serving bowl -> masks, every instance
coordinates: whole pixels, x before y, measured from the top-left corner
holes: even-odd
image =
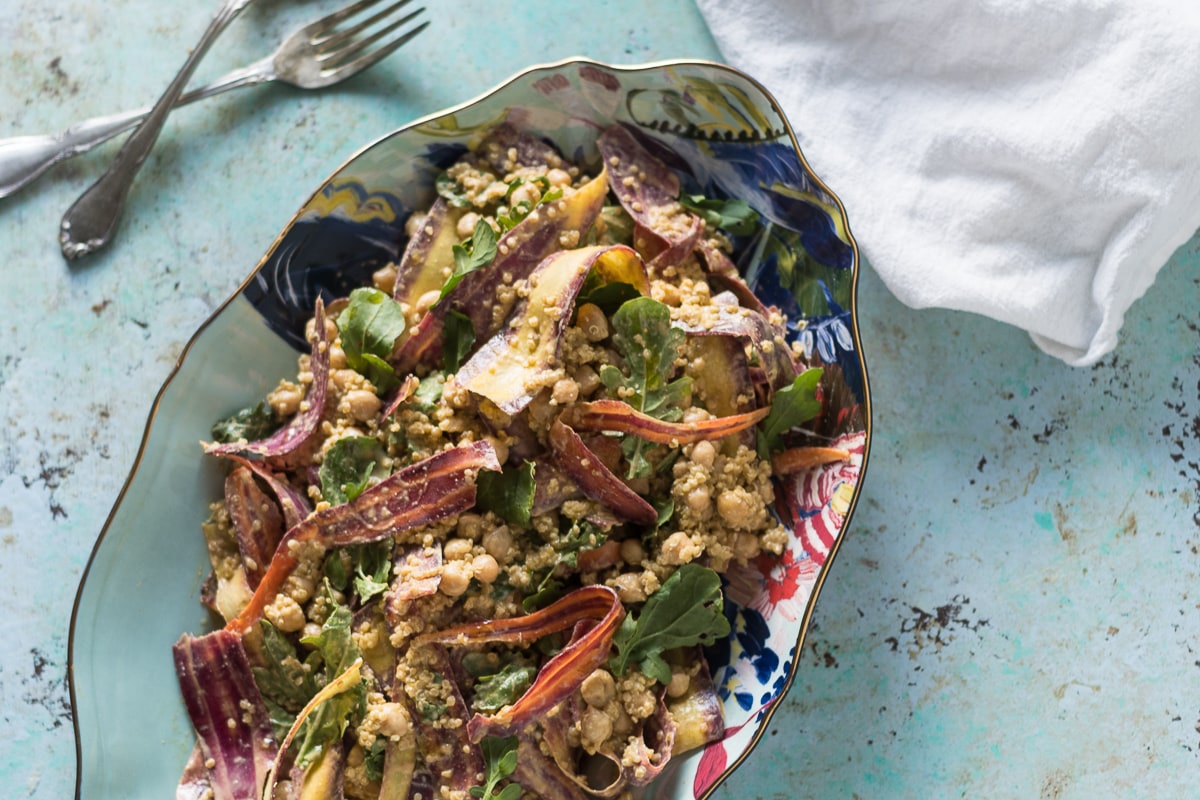
[[[784,115],[766,90],[751,78],[717,63],[685,61],[621,67],[575,59],[528,69],[473,101],[412,123],[367,145],[323,182],[276,239],[250,276],[195,334],[155,400],[136,461],[92,552],[75,599],[69,645],[69,673],[78,758],[77,799],[171,797],[195,740],[175,676],[170,647],[182,633],[209,630],[216,624],[197,600],[208,561],[199,526],[222,487],[222,467],[198,448],[213,421],[253,402],[294,371],[297,352],[307,350],[303,329],[317,295],[328,301],[368,282],[373,271],[398,258],[406,243],[405,220],[433,200],[435,177],[467,148],[467,143],[502,121],[545,138],[576,163],[596,162],[595,136],[613,123],[623,124],[680,175],[685,191],[746,200],[765,220],[757,234],[735,242],[735,262],[761,300],[782,309],[810,361],[824,365],[826,406],[815,431],[851,453],[851,458],[792,477],[800,511],[789,516],[790,543],[781,556],[763,556],[725,576],[733,630],[706,654],[725,709],[726,737],[676,760],[649,788],[649,797],[706,798],[754,747],[789,688],[814,604],[857,501],[870,443],[869,393],[857,326],[856,293],[859,259],[842,205],[808,167]]]

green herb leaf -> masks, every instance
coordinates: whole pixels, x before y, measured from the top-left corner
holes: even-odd
[[[765,458],[772,452],[784,448],[783,436],[791,429],[815,418],[821,412],[821,404],[815,393],[823,372],[822,368],[809,368],[796,377],[792,384],[776,392],[768,416],[759,423],[757,434],[757,447],[760,457]]]
[[[388,588],[392,562],[392,542],[391,539],[348,548],[354,570],[354,585],[361,604],[365,604]]]
[[[535,488],[533,462],[526,461],[522,466],[510,467],[500,472],[487,471],[479,474],[476,481],[477,493],[477,506],[486,511],[491,511],[511,524],[525,526],[530,524]]]
[[[700,216],[712,227],[724,230],[731,234],[740,236],[752,234],[757,226],[758,214],[742,199],[725,200],[710,198],[696,194],[682,194],[679,201],[684,208]]]
[[[409,402],[413,404],[415,409],[427,414],[432,413],[441,399],[444,390],[445,376],[439,372],[435,372],[422,379]]]
[[[380,443],[372,437],[347,437],[336,441],[326,453],[318,472],[323,497],[332,505],[339,505],[355,499],[364,491],[384,452]]]
[[[669,307],[648,297],[638,297],[623,303],[612,317],[613,343],[623,356],[630,372],[627,377],[614,365],[604,365],[598,375],[613,396],[628,403],[637,410],[662,420],[675,421],[682,417],[681,406],[685,403],[691,390],[691,379],[686,377],[673,381],[668,380],[675,369],[675,361],[687,337],[682,329],[671,326]],[[645,441],[631,435],[622,442],[623,451],[630,466],[628,477],[635,478],[652,474],[653,469],[644,452]]]
[[[479,743],[485,762],[485,785],[471,787],[468,791],[471,796],[483,800],[517,800],[523,791],[519,785],[510,783],[500,791],[496,791],[497,785],[513,773],[517,766],[517,758],[518,740],[516,736],[507,737],[486,737]]]
[[[476,711],[490,714],[500,711],[504,706],[513,704],[532,684],[537,674],[537,668],[533,666],[510,663],[495,673],[482,678],[476,684],[472,706]]]
[[[623,282],[611,282],[589,288],[586,284],[577,303],[576,307],[585,303],[592,303],[601,309],[607,317],[611,317],[625,302],[640,297],[640,293],[633,285]]]
[[[463,189],[457,181],[444,171],[438,175],[435,181],[435,188],[438,195],[444,199],[452,206],[458,208],[464,208],[470,205]]]
[[[369,781],[378,781],[382,779],[386,752],[386,738],[382,736],[377,736],[370,749],[365,753],[364,766],[366,776]]]
[[[296,648],[288,638],[265,619],[258,623],[262,640],[263,666],[252,667],[255,682],[271,710],[273,724],[282,725],[284,733],[290,728],[295,716],[317,692],[318,688],[311,669],[306,669],[304,664],[298,659]]]
[[[365,687],[360,683],[356,687],[329,698],[317,706],[304,721],[297,739],[296,762],[303,770],[316,761],[330,744],[341,739],[349,724],[352,716],[359,717],[365,712]],[[333,608],[319,634],[302,638],[301,643],[316,649],[324,664],[324,683],[348,669],[360,656],[352,636],[352,615],[349,608],[336,602],[331,586],[325,583],[325,599]]]
[[[443,286],[438,299],[439,302],[457,286],[466,275],[488,265],[495,259],[497,252],[497,240],[496,233],[486,221],[482,218],[477,221],[470,239],[453,246],[452,251],[455,263],[452,273]]]
[[[399,380],[386,360],[391,354],[396,340],[405,331],[405,319],[401,305],[384,293],[374,288],[362,287],[351,291],[348,305],[337,318],[342,347],[349,367],[368,378],[378,391],[385,391],[399,384]]]
[[[624,675],[630,665],[637,664],[643,673],[664,684],[671,682],[671,669],[660,654],[676,648],[710,644],[729,634],[730,626],[724,615],[720,578],[714,570],[694,564],[686,564],[674,573],[648,600],[636,620],[631,613],[626,617],[614,638],[616,653],[608,661],[617,675]]]
[[[443,361],[445,370],[449,373],[454,373],[458,371],[465,358],[475,344],[476,336],[471,319],[467,316],[455,310],[451,310],[447,314],[444,322],[443,337]]]
[[[240,410],[228,418],[214,422],[210,433],[217,442],[225,443],[236,442],[241,440],[256,441],[267,437],[281,426],[281,421],[277,420],[273,411],[266,401],[263,400],[254,405]]]

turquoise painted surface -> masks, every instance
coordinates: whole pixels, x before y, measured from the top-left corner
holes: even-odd
[[[1120,349],[1091,370],[1070,369],[1039,353],[1022,333],[971,315],[903,308],[866,269],[859,299],[874,402],[876,444],[855,523],[831,569],[793,688],[763,742],[717,798],[1191,797],[1200,749],[1200,679],[1196,587],[1200,558],[1200,268],[1200,240],[1180,248],[1150,291],[1129,313]],[[697,13],[687,0],[594,3],[569,15],[551,0],[530,0],[517,14],[497,4],[468,0],[438,11],[438,25],[377,69],[342,88],[317,95],[272,86],[220,98],[174,114],[137,187],[115,248],[84,265],[67,267],[53,241],[61,212],[100,170],[113,145],[58,169],[19,196],[0,201],[0,287],[7,301],[0,350],[0,666],[0,786],[5,797],[67,798],[74,784],[74,751],[66,689],[66,635],[76,581],[135,454],[152,398],[191,332],[234,288],[316,184],[362,144],[418,115],[473,96],[529,63],[580,54],[618,63],[717,55]],[[0,25],[0,136],[58,130],[80,117],[153,100],[218,5],[137,0],[31,2],[10,0]],[[261,1],[226,33],[199,70],[203,80],[269,51],[283,32],[338,5],[333,0]]]

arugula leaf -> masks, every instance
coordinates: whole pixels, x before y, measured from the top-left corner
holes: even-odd
[[[616,281],[589,287],[586,283],[576,303],[576,308],[586,303],[594,304],[602,310],[607,317],[610,317],[626,302],[642,295],[632,284]]]
[[[381,594],[388,588],[392,562],[392,540],[388,540],[360,545],[350,548],[355,575],[354,580],[355,591],[359,598],[360,603],[365,604],[374,597]]]
[[[468,206],[469,202],[460,184],[445,171],[436,176],[435,188],[438,195],[444,199],[452,206],[458,208],[464,208]]]
[[[386,736],[377,736],[370,749],[365,753],[364,766],[365,773],[368,780],[377,782],[382,779],[386,753]]]
[[[504,706],[513,704],[532,684],[537,674],[537,667],[515,663],[509,663],[497,672],[482,678],[476,683],[472,707],[479,712],[491,714],[500,711]]]
[[[675,508],[675,502],[673,497],[668,496],[663,498],[650,501],[658,513],[656,524],[656,528],[660,528],[669,521],[674,514]]]
[[[265,619],[260,621],[259,627],[262,639],[263,666],[252,666],[253,677],[267,705],[272,725],[281,741],[295,721],[295,716],[319,689],[313,676],[311,664],[307,667],[298,658],[296,648],[288,638]]]
[[[447,372],[454,373],[458,371],[465,358],[475,343],[476,336],[471,319],[467,316],[455,310],[450,310],[447,315],[444,322],[443,337],[443,356],[444,366]]]
[[[486,221],[482,218],[477,221],[470,239],[453,246],[452,251],[455,264],[453,271],[442,288],[438,301],[439,302],[457,286],[466,275],[488,265],[495,259],[497,252],[497,240],[496,233]]]
[[[681,194],[679,201],[684,208],[703,218],[711,227],[722,229],[734,235],[748,235],[753,233],[757,225],[758,215],[744,200],[739,199],[725,200],[710,198],[697,194]]]
[[[381,444],[372,437],[346,437],[335,442],[326,453],[318,472],[322,495],[332,505],[339,505],[355,499],[365,490],[383,452]]]
[[[727,635],[731,627],[724,614],[720,578],[714,570],[694,564],[684,564],[647,601],[636,621],[632,614],[627,615],[612,641],[617,653],[609,658],[609,663],[616,675],[624,675],[630,665],[637,664],[644,674],[664,684],[670,683],[671,669],[661,655],[665,651],[698,644],[707,645]]]
[[[691,390],[691,379],[686,377],[669,382],[677,358],[687,336],[682,329],[671,326],[669,307],[648,297],[638,297],[622,304],[612,317],[613,343],[623,356],[629,369],[628,378],[614,365],[604,365],[598,375],[613,396],[628,403],[637,410],[662,420],[675,421],[682,417],[681,407]],[[653,470],[644,453],[645,441],[631,435],[622,442],[622,449],[630,465],[628,477],[633,478],[651,474]]]
[[[443,394],[445,378],[441,372],[434,372],[421,380],[410,401],[416,410],[428,414],[434,411]]]
[[[296,762],[303,770],[314,763],[331,743],[341,739],[347,728],[352,716],[361,716],[365,711],[366,695],[364,685],[360,683],[353,688],[327,699],[316,707],[305,720],[297,738]],[[301,638],[301,643],[314,648],[324,663],[324,681],[329,681],[349,668],[361,655],[352,638],[352,615],[348,607],[337,603],[331,586],[326,582],[325,586],[326,600],[333,609],[322,626],[320,634]]]
[[[348,367],[368,378],[378,391],[388,391],[400,382],[392,367],[386,360],[391,354],[396,340],[405,330],[405,318],[400,304],[381,291],[368,287],[360,287],[351,292],[348,305],[339,315],[336,321]]]
[[[791,385],[783,388],[775,393],[768,416],[759,423],[757,434],[757,449],[760,457],[767,458],[771,452],[784,448],[783,436],[791,429],[816,417],[821,412],[821,403],[816,397],[816,390],[823,373],[822,368],[810,368],[797,376]]]
[[[534,472],[535,464],[527,460],[522,466],[510,467],[500,472],[481,472],[476,479],[477,495],[477,506],[486,511],[491,511],[509,523],[528,527],[530,522],[535,490]]]
[[[497,793],[496,786],[516,770],[517,762],[518,739],[515,735],[507,737],[484,737],[480,744],[485,762],[485,786],[472,786],[468,791],[470,796],[484,800],[518,800],[523,790],[518,784],[510,783]]]
[[[222,443],[236,442],[243,439],[247,441],[256,441],[267,437],[281,426],[282,422],[276,419],[274,412],[266,401],[263,400],[252,406],[240,410],[231,416],[213,423],[211,434],[215,441]]]

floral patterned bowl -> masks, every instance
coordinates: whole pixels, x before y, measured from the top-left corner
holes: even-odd
[[[79,588],[72,620],[69,669],[78,751],[77,799],[171,797],[194,741],[173,671],[171,647],[181,633],[211,627],[197,599],[207,559],[198,527],[221,488],[221,470],[196,447],[213,420],[260,397],[291,370],[316,296],[341,297],[403,251],[407,216],[432,202],[435,176],[462,152],[470,138],[504,120],[548,139],[575,162],[594,161],[596,134],[613,123],[623,123],[681,176],[685,191],[745,199],[766,221],[757,234],[736,243],[738,267],[758,296],[800,322],[789,331],[813,361],[825,365],[826,410],[815,431],[853,454],[850,460],[793,476],[782,490],[794,499],[784,518],[794,534],[782,557],[767,556],[727,576],[732,633],[707,654],[726,711],[726,738],[676,760],[650,788],[654,798],[702,798],[707,796],[750,752],[788,688],[817,594],[857,500],[870,439],[868,386],[860,349],[855,303],[859,258],[840,202],[809,169],[776,102],[753,79],[720,64],[684,61],[625,67],[574,59],[525,71],[479,99],[409,125],[367,146],[325,181],[279,236],[254,273],[194,336],[157,399],[134,467],[95,547]]]

